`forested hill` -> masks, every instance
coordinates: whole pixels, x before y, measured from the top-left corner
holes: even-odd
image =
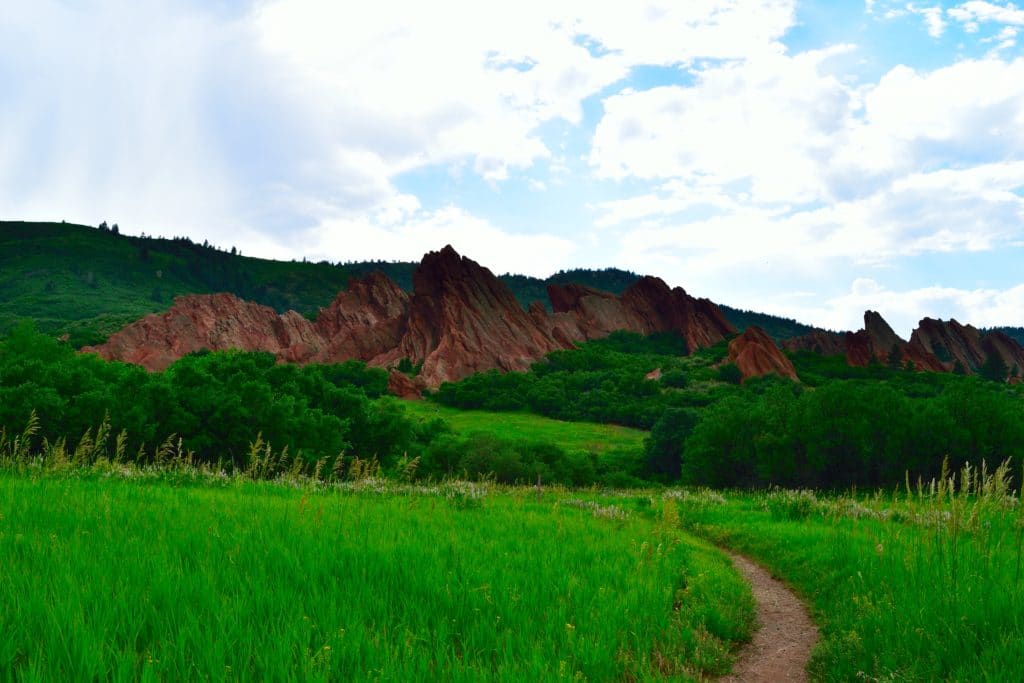
[[[994,327],[992,328],[983,328],[981,332],[985,333],[995,331],[1000,331],[1013,338],[1024,346],[1024,327]]]
[[[236,246],[220,248],[205,243],[197,244],[188,239],[121,235],[114,225],[102,228],[63,223],[0,222],[0,335],[8,331],[18,319],[33,318],[41,331],[67,335],[74,346],[98,343],[125,325],[149,313],[168,309],[176,295],[196,293],[230,292],[242,298],[270,306],[280,312],[291,309],[310,316],[331,302],[352,276],[363,276],[375,270],[383,271],[401,287],[410,291],[416,263],[375,261],[352,263],[277,261],[244,256]],[[546,286],[551,283],[574,282],[620,295],[640,275],[616,268],[564,270],[545,279],[511,274],[500,276],[524,307],[537,299],[548,305]],[[755,323],[779,339],[805,333],[812,328],[788,319],[721,306],[724,313],[740,331]]]

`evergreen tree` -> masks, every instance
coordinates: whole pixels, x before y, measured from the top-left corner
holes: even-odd
[[[1005,362],[999,354],[995,353],[990,353],[979,370],[979,374],[985,378],[994,381],[1002,382],[1006,380],[1008,375],[1008,369]]]
[[[894,343],[890,351],[888,358],[888,367],[894,370],[898,370],[901,368],[903,359],[903,353],[898,343]]]

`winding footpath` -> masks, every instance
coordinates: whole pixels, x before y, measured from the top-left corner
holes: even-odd
[[[730,683],[770,683],[794,681],[808,681],[806,667],[812,650],[818,639],[818,631],[805,606],[785,584],[772,576],[768,571],[745,557],[727,551],[736,568],[750,584],[757,605],[758,627],[751,642],[742,650],[731,674],[719,680]]]

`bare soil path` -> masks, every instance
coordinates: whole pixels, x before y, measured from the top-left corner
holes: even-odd
[[[809,680],[806,670],[811,651],[818,639],[818,631],[805,606],[785,584],[772,576],[768,571],[743,556],[728,552],[735,566],[750,584],[757,604],[758,628],[751,641],[741,652],[731,674],[719,680],[731,683],[770,683]]]

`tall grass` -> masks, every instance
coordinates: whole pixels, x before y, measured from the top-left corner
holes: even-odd
[[[811,601],[823,629],[823,640],[813,656],[811,670],[817,680],[918,680],[1003,681],[1024,679],[1024,577],[1022,573],[1022,542],[1024,538],[1024,508],[1012,486],[1009,462],[994,469],[966,467],[928,483],[907,481],[901,490],[823,498],[810,491],[779,491],[725,496],[716,504],[693,497],[681,504],[684,527],[753,555],[790,582]]]
[[[605,497],[546,489],[506,489],[487,484],[451,481],[419,486],[381,479],[373,463],[352,464],[342,473],[302,471],[295,461],[255,441],[259,465],[233,472],[196,466],[172,439],[137,466],[116,445],[124,441],[101,426],[72,446],[36,442],[33,423],[21,435],[0,434],[0,678],[38,680],[450,680],[457,681],[636,680],[701,677],[727,671],[735,643],[749,636],[753,612],[750,592],[717,550],[679,531],[676,502],[644,497]]]

